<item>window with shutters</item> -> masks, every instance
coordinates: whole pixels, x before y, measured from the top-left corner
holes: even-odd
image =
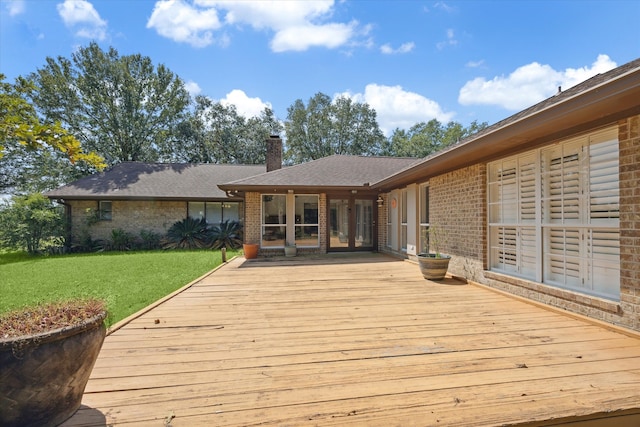
[[[488,164],[488,197],[490,269],[610,299],[619,299],[620,250],[619,245],[619,216],[618,149],[617,130],[610,129],[566,141]]]

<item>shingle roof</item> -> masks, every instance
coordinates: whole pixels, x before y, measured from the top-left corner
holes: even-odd
[[[262,165],[193,164],[171,164],[127,162],[118,164],[104,172],[85,177],[70,184],[45,193],[48,198],[78,199],[162,199],[185,200],[226,198],[226,193],[218,188],[217,184],[248,177],[265,172],[266,168]]]
[[[381,180],[421,160],[414,158],[377,157],[342,155],[334,155],[327,157],[301,164],[287,167],[266,173],[234,181],[230,181],[220,186],[226,189],[243,189],[263,187],[319,187],[326,188],[335,187],[350,188],[367,186],[374,182]]]

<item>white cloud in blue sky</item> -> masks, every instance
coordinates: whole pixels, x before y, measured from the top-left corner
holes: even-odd
[[[460,90],[458,101],[463,105],[494,105],[502,107],[508,110],[517,111],[533,105],[553,95],[560,87],[565,90],[598,74],[614,69],[617,65],[606,55],[600,54],[590,67],[582,67],[577,69],[569,68],[563,71],[554,70],[550,65],[545,65],[535,62],[519,67],[507,76],[497,76],[490,80],[478,77],[466,83]]]
[[[25,12],[25,4],[24,0],[7,0],[3,2],[3,3],[10,16],[16,16]]]
[[[65,0],[64,2],[57,5],[58,12],[66,26],[73,29],[78,37],[89,39],[105,40],[107,36],[107,22],[102,19],[94,7],[89,1],[83,0]]]
[[[637,18],[640,14],[640,2],[624,0],[594,0],[587,8],[573,0],[557,0],[551,13],[545,0],[526,2],[463,1],[321,0],[229,1],[207,0],[0,0],[0,71],[9,81],[45,66],[47,57],[70,57],[79,48],[94,40],[105,50],[113,46],[121,55],[138,54],[150,57],[155,65],[163,64],[183,80],[191,96],[202,95],[234,105],[245,116],[259,115],[265,107],[272,107],[277,118],[286,119],[288,107],[298,99],[306,101],[319,92],[332,96],[343,95],[368,104],[376,110],[379,124],[387,135],[395,128],[408,128],[416,123],[436,119],[442,122],[455,120],[465,125],[474,120],[492,123],[555,94],[559,85],[564,89],[640,56],[640,40],[637,35]]]

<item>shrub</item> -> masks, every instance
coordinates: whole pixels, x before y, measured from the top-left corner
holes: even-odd
[[[209,247],[211,240],[211,234],[205,219],[196,219],[188,217],[173,224],[169,229],[162,245],[164,249],[199,249]]]
[[[43,244],[57,237],[63,237],[64,221],[61,211],[48,199],[37,192],[26,196],[14,196],[10,202],[6,202],[0,208],[0,246],[11,249],[25,249],[30,253],[36,253],[43,249]]]
[[[110,247],[112,250],[123,251],[131,250],[134,243],[134,236],[130,233],[122,229],[118,228],[119,229],[113,229],[111,233],[111,238]]]
[[[146,250],[159,249],[161,246],[161,242],[162,238],[161,234],[155,232],[150,230],[142,229],[139,234],[141,242],[140,243],[140,248]]]
[[[218,225],[211,228],[212,248],[214,249],[218,249],[223,247],[229,249],[239,249],[242,245],[242,224],[236,221],[225,220]]]

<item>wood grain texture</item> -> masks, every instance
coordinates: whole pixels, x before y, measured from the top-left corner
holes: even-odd
[[[417,265],[378,254],[361,254],[247,261],[238,258],[108,336],[88,384],[81,409],[64,426],[149,425],[193,426],[302,425],[422,426],[583,425],[640,425],[640,340],[484,289],[446,278],[441,284],[424,280]]]

